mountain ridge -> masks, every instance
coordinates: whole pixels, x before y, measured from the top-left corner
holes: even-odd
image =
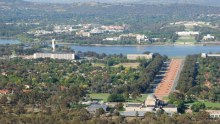
[[[147,4],[196,4],[210,6],[220,6],[220,1],[218,0],[207,0],[209,1],[205,0],[23,0],[25,1],[36,2],[57,3],[66,3],[83,2],[93,2],[110,3],[130,3]]]

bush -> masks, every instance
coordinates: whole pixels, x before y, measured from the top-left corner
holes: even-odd
[[[109,95],[109,96],[107,100],[109,102],[125,102],[125,100],[123,96],[124,95],[116,94],[113,94]]]
[[[198,102],[196,103],[191,106],[191,110],[194,112],[198,112],[202,109],[205,109],[206,107],[204,103]]]

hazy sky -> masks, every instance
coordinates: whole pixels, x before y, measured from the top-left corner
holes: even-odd
[[[126,2],[124,1],[128,2],[126,1],[134,2],[139,0],[24,0],[26,1],[41,2],[51,2],[62,3],[66,3],[81,2],[89,2],[87,1],[91,2],[89,1],[103,2]]]
[[[44,2],[59,3],[67,3],[82,2],[89,2],[93,1],[98,2],[110,3],[123,2],[134,2],[149,3],[147,2],[159,4],[164,3],[189,3],[198,4],[209,5],[220,6],[220,0],[24,0],[27,1],[40,2]]]

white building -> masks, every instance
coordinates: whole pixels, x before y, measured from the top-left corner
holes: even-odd
[[[176,107],[173,105],[167,104],[169,105],[161,105],[160,102],[162,102],[158,99],[157,99],[155,95],[151,94],[150,93],[144,103],[145,104],[135,103],[127,103],[124,105],[125,111],[119,113],[122,115],[127,117],[131,116],[129,117],[137,116],[138,113],[138,116],[145,116],[143,115],[147,112],[152,112],[156,113],[157,111],[162,109],[163,110],[168,114],[170,115],[174,115],[173,114],[178,112]]]
[[[38,30],[34,31],[30,31],[26,33],[30,34],[34,34],[34,36],[39,36],[43,35],[52,34],[54,32],[52,31],[41,30]]]
[[[54,32],[57,33],[69,33],[73,31],[73,26],[71,25],[55,25],[54,28]]]
[[[149,94],[151,95],[148,95],[147,99],[145,101],[145,105],[148,106],[149,106],[153,107],[151,106],[155,107],[157,99],[155,95]]]
[[[149,53],[151,54],[128,54],[127,57],[128,60],[132,60],[143,59],[152,59],[153,57],[153,53]]]
[[[212,54],[202,53],[201,56],[202,58],[213,57],[220,57],[220,54]]]
[[[213,36],[209,34],[206,35],[208,36],[204,36],[203,39],[204,40],[211,40],[215,39],[215,36]]]
[[[91,36],[90,32],[86,32],[82,30],[78,32],[76,32],[77,37],[78,36],[83,37],[90,37]]]
[[[139,33],[136,37],[137,42],[138,42],[140,45],[141,41],[145,41],[148,40],[146,36],[145,35],[141,35]]]
[[[95,28],[91,30],[90,33],[91,34],[103,34],[104,32],[104,31],[97,28]]]
[[[75,59],[75,54],[61,53],[35,53],[33,56],[34,59],[41,58],[45,58],[58,59],[73,60]]]
[[[44,58],[59,59],[74,60],[75,58],[75,54],[61,53],[35,53],[33,58],[36,59],[40,58]]]
[[[208,112],[210,116],[210,118],[220,118],[220,110],[206,110],[206,112]]]
[[[55,53],[55,45],[56,47],[55,39],[52,39],[52,43],[53,53],[34,53],[33,57],[34,59],[43,58],[59,59],[72,60],[76,59],[75,58],[75,54],[73,53]]]
[[[199,32],[191,31],[184,31],[182,32],[177,32],[175,33],[179,35],[177,36],[190,36],[199,35]]]
[[[120,41],[121,40],[120,37],[113,37],[109,38],[103,39],[103,41]]]

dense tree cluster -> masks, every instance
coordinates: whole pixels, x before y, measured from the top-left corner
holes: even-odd
[[[125,100],[123,96],[124,95],[118,94],[112,94],[108,97],[107,101],[108,99],[108,102],[125,102]]]
[[[189,88],[191,88],[196,85],[195,79],[197,74],[197,63],[196,65],[197,59],[197,55],[190,55],[186,57],[183,69],[180,75],[179,81],[178,82],[177,89],[184,93],[185,93],[191,89]]]
[[[196,78],[196,83],[197,85],[192,89],[190,93],[200,98],[205,100],[217,102],[217,101],[220,102],[220,89],[219,91],[220,86],[219,81],[220,83],[220,76],[219,78],[220,72],[220,63],[219,65],[220,60],[219,58],[213,57],[209,57],[205,59],[201,58],[199,60],[198,74]]]
[[[14,54],[19,55],[31,55],[36,52],[39,50],[36,50],[40,47],[26,48],[25,50],[24,45],[11,45],[7,44],[5,45],[0,45],[0,57],[5,56],[10,56]]]
[[[134,92],[143,93],[150,92],[151,89],[150,84],[153,82],[154,78],[161,68],[163,64],[167,59],[167,57],[166,56],[162,56],[158,54],[150,61],[143,61],[140,63],[141,73],[140,71],[140,76],[136,83],[125,85],[118,87],[115,92],[118,93],[122,93],[127,92],[131,93]]]
[[[96,58],[96,55],[104,59],[96,59],[88,61],[87,60],[80,62],[76,62],[61,60],[46,59],[28,60],[17,58],[8,60],[4,59],[0,60],[1,73],[0,77],[1,89],[5,89],[8,83],[23,84],[23,85],[27,84],[32,85],[38,87],[43,84],[66,85],[64,86],[77,85],[83,87],[91,92],[102,93],[106,93],[110,92],[116,87],[126,83],[129,84],[134,84],[139,78],[140,68],[136,69],[137,68],[126,68],[122,66],[116,67],[111,66],[122,62],[129,62],[124,56],[120,55],[119,56],[115,55],[105,56],[107,55],[100,55],[94,54]],[[90,53],[85,53],[86,55]]]
[[[186,114],[180,115],[176,114],[172,117],[165,114],[146,113],[143,118],[137,118],[139,117],[129,119],[122,116],[119,116],[115,115],[112,117],[108,117],[102,116],[103,111],[100,110],[100,116],[94,117],[90,114],[84,109],[72,109],[74,110],[56,111],[55,111],[51,113],[31,113],[27,115],[28,114],[21,114],[18,116],[14,114],[8,113],[10,114],[0,114],[0,123],[5,123],[3,124],[10,123],[21,123],[30,124],[28,123],[35,124],[43,123],[46,124],[117,124],[121,123],[126,124],[186,124],[187,123],[192,124],[190,123],[197,124],[216,124],[220,123],[220,119],[209,119],[209,114],[203,111],[199,113],[193,114]]]
[[[220,80],[219,75],[220,73],[219,68],[220,70],[220,65],[219,63],[220,59],[216,57],[212,57],[202,58],[197,56],[199,55],[194,55],[192,56],[187,56],[185,62],[183,69],[180,76],[179,81],[177,88],[180,92],[179,94],[184,94],[184,97],[180,99],[173,99],[175,95],[179,93],[172,94],[170,96],[171,104],[173,100],[174,102],[172,103],[190,103],[195,101],[202,100],[212,102],[219,102],[220,96],[220,92],[219,88],[220,88],[219,82]],[[197,102],[192,105],[191,109],[195,112],[199,112],[200,109],[203,109],[207,107],[203,103]],[[220,109],[217,107],[208,107],[208,109]]]

